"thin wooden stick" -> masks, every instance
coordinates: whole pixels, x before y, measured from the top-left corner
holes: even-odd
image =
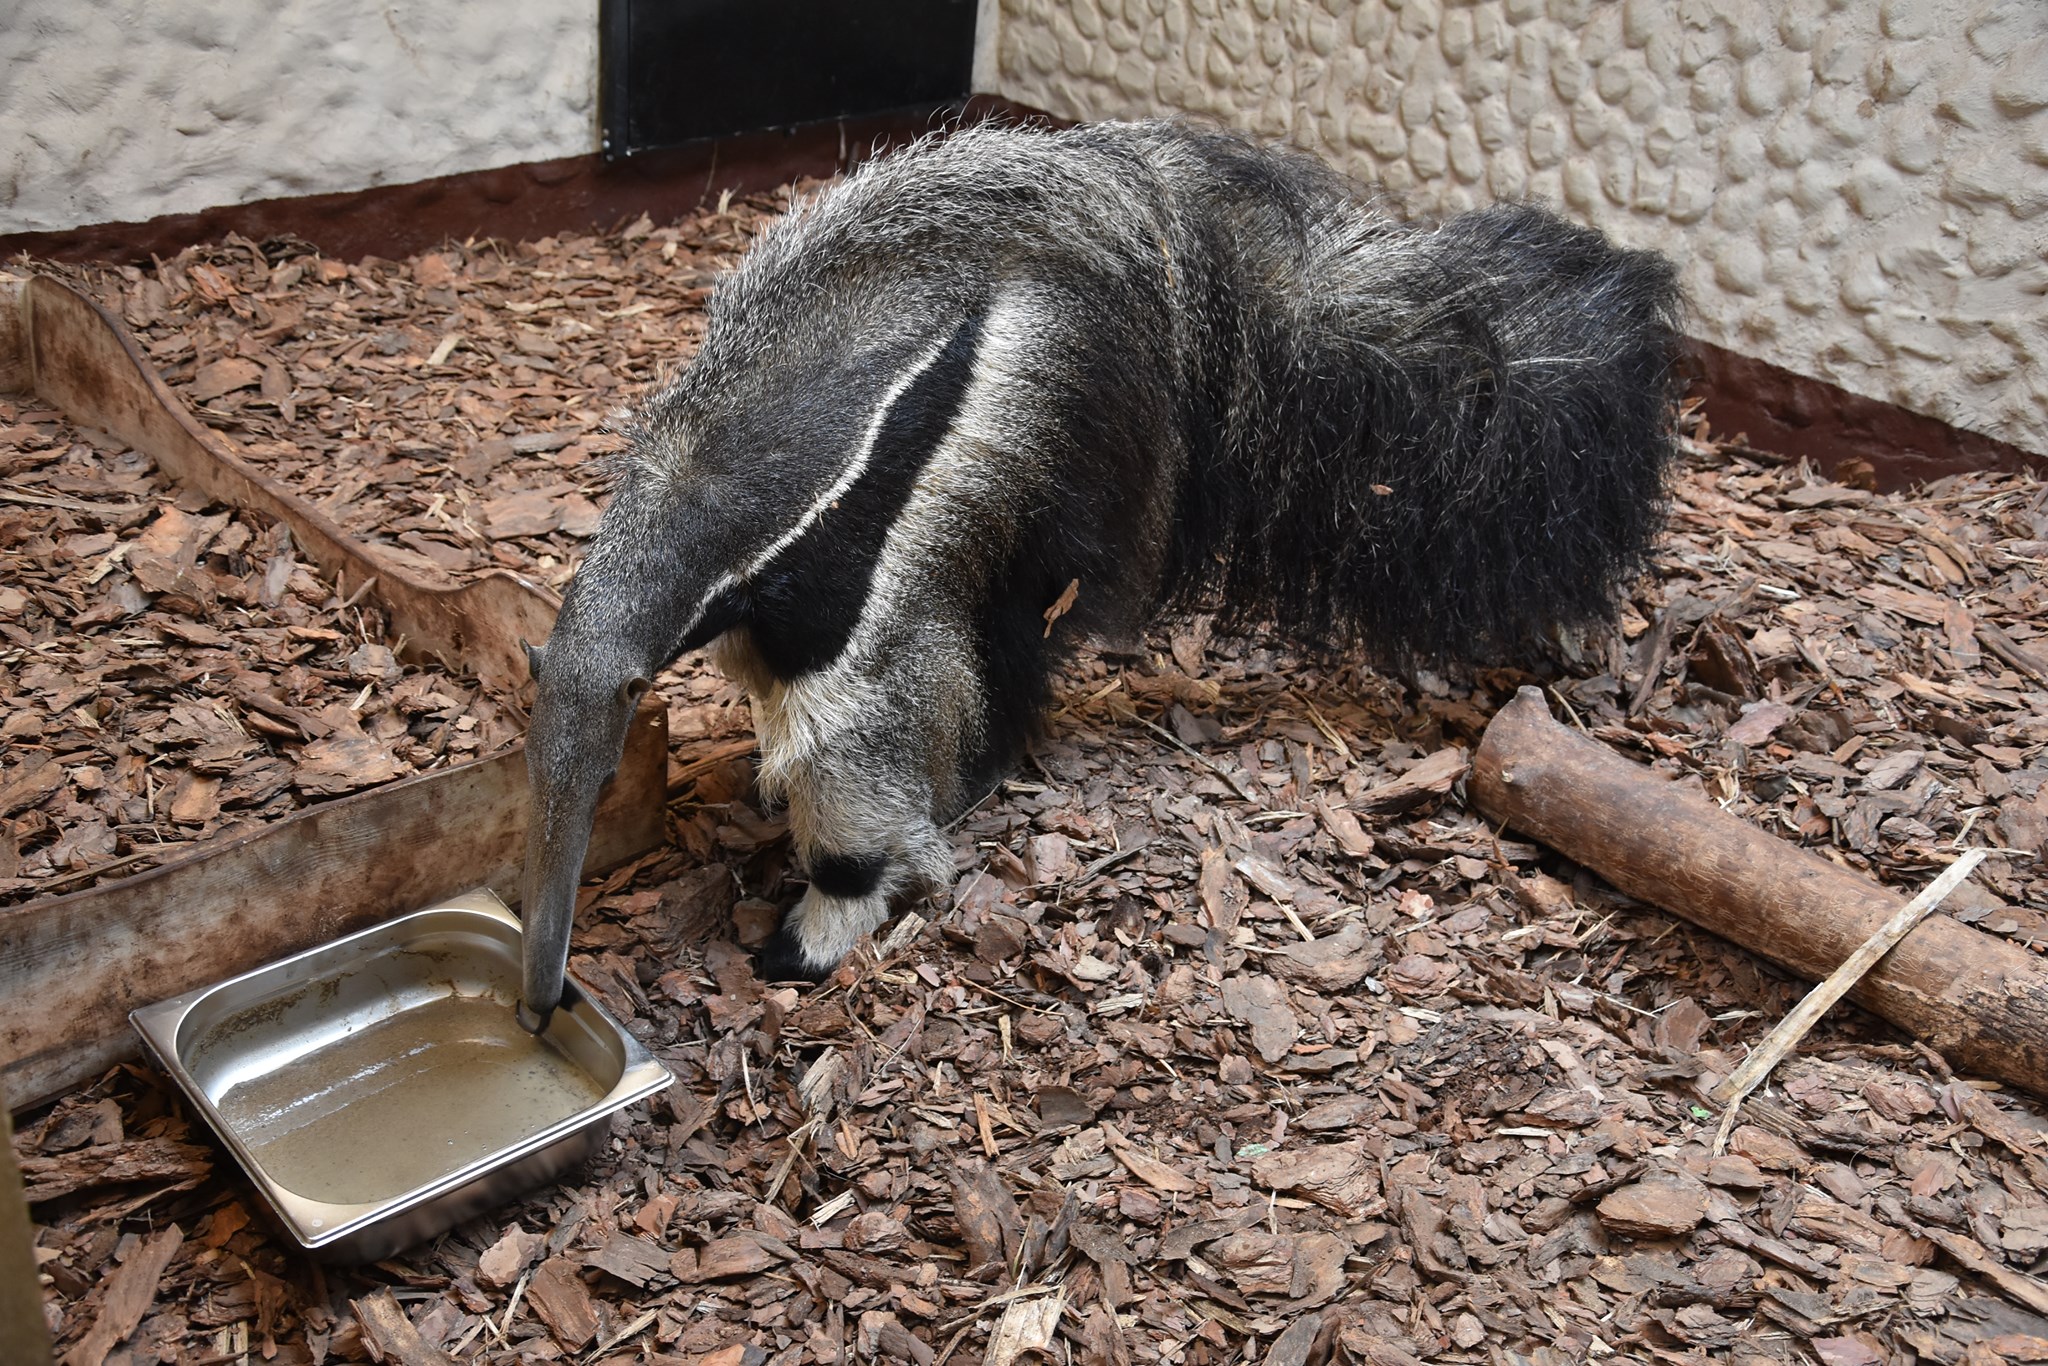
[[[1751,1052],[1745,1062],[1712,1093],[1726,1107],[1712,1148],[1715,1155],[1723,1153],[1741,1102],[1802,1039],[1832,1006],[1979,866],[1988,852],[1979,848],[1966,851],[1923,890],[1904,905],[1816,987]]]
[[[0,500],[34,506],[46,506],[104,517],[123,517],[142,511],[153,505],[147,502],[111,503],[98,503],[56,495],[42,495],[8,489],[0,491]]]

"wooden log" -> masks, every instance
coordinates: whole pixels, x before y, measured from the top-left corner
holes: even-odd
[[[1539,690],[1526,687],[1491,720],[1475,758],[1469,789],[1474,805],[1487,817],[1541,841],[1587,867],[1630,896],[1680,916],[1809,980],[1830,974],[1898,910],[1905,898],[1857,873],[1768,834],[1553,720]],[[1931,1046],[1957,1066],[2048,1097],[2048,964],[2024,948],[1940,914],[1925,919],[1850,992],[1851,999]]]

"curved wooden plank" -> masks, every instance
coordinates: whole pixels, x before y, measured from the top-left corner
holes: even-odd
[[[498,570],[454,588],[427,585],[381,559],[308,503],[221,446],[162,380],[125,330],[96,303],[55,278],[33,277],[20,290],[18,326],[25,335],[33,392],[78,422],[107,431],[153,457],[167,477],[230,505],[261,512],[290,526],[299,549],[330,576],[344,573],[352,585],[377,577],[376,597],[388,613],[392,631],[452,671],[471,671],[494,691],[514,692],[526,681],[527,668],[520,641],[544,642],[560,600],[526,579]]]

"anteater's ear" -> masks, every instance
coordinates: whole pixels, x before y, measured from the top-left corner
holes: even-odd
[[[618,693],[620,700],[628,706],[635,706],[651,686],[650,679],[635,677],[621,684]]]
[[[537,681],[540,673],[544,657],[544,647],[535,646],[521,639],[520,644],[528,663],[530,676]]]

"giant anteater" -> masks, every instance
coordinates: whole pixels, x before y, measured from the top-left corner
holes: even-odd
[[[766,791],[782,794],[809,883],[764,955],[771,976],[821,976],[886,917],[892,896],[948,881],[954,864],[940,825],[981,796],[1021,751],[1059,659],[1084,637],[1129,637],[1160,611],[1195,605],[1386,661],[1483,660],[1528,647],[1556,627],[1602,619],[1641,564],[1662,512],[1678,293],[1671,264],[1529,206],[1498,206],[1416,226],[1317,161],[1177,122],[1036,131],[979,126],[875,160],[772,225],[713,294],[702,351],[627,417],[612,499],[533,670],[539,686],[527,750],[533,805],[523,893],[527,928],[523,1020],[538,1027],[558,1001],[578,878],[598,790],[618,761],[628,718],[652,676],[681,653],[704,646],[751,692]],[[1079,597],[1049,633],[1046,610],[1077,580]]]

